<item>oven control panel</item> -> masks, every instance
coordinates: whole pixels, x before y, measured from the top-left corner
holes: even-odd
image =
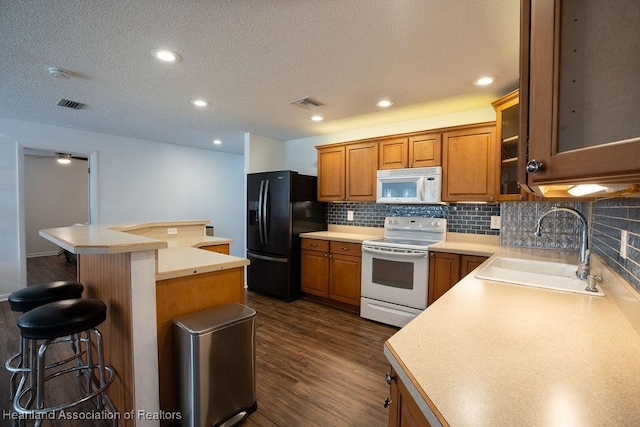
[[[446,219],[440,218],[410,217],[385,217],[385,230],[426,230],[446,232]]]

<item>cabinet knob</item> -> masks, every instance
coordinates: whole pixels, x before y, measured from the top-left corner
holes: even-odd
[[[318,247],[318,244],[312,243],[309,245],[312,247]]]
[[[344,251],[348,251],[351,249],[347,247],[341,247],[340,249]]]
[[[434,253],[433,252],[429,252],[429,256],[432,257],[434,257]]]
[[[536,174],[536,173],[544,170],[544,166],[543,163],[538,161],[534,159],[533,159],[526,163],[526,173],[530,175],[532,175]]]
[[[387,372],[386,375],[386,383],[390,385],[392,381],[396,379],[396,376],[394,376]]]
[[[490,201],[494,201],[495,197],[494,196],[490,196],[489,199]]]
[[[385,408],[389,407],[390,403],[391,405],[391,400],[388,396],[387,398],[385,398],[383,403],[384,407]]]

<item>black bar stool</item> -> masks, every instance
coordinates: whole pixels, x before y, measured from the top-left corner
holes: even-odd
[[[8,298],[11,310],[15,312],[23,313],[48,303],[64,300],[81,298],[84,289],[82,284],[74,281],[55,281],[29,286],[14,292]],[[16,388],[16,382],[19,374],[28,371],[26,364],[27,350],[25,346],[25,340],[21,338],[20,343],[20,351],[9,357],[5,363],[5,367],[7,371],[11,372],[10,385],[10,399],[13,400],[19,388]],[[76,350],[74,337],[71,340],[72,347]],[[21,378],[21,386],[24,380],[24,375]]]
[[[104,403],[103,393],[115,378],[115,369],[104,364],[104,353],[101,333],[95,328],[106,320],[106,306],[102,301],[94,299],[74,299],[55,302],[43,305],[21,315],[18,320],[21,336],[29,342],[29,386],[20,391],[15,397],[13,404],[16,413],[33,416],[36,420],[34,427],[39,426],[47,413],[63,411],[97,396],[97,409],[102,411]],[[72,372],[83,372],[87,378],[87,394],[82,398],[54,406],[45,406],[45,382],[53,378]],[[61,337],[70,336],[86,334],[80,337],[80,344],[84,344],[85,349],[76,356],[79,362],[74,366],[46,375],[45,358],[47,349],[52,342]],[[94,369],[98,371],[98,387],[94,391],[92,386]],[[91,335],[94,335],[97,352],[97,364],[93,360],[93,349]],[[30,408],[33,395],[35,395],[35,408]],[[86,361],[81,360],[80,355],[85,355]],[[27,403],[22,402],[28,397]]]

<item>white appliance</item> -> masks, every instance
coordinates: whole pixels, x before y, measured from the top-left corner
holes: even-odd
[[[386,217],[385,222],[384,237],[363,241],[362,247],[361,317],[400,327],[404,326],[427,307],[428,283],[428,248],[432,245],[446,240],[446,219],[414,217]]]
[[[415,168],[402,169],[382,170],[377,170],[377,203],[398,204],[442,204],[441,197],[442,173],[442,166],[435,167]]]

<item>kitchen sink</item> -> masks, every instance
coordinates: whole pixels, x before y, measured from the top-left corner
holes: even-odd
[[[481,279],[536,287],[595,296],[605,296],[600,286],[596,286],[597,292],[586,291],[587,282],[576,278],[576,265],[552,262],[502,257],[496,257],[478,270],[475,277]]]

